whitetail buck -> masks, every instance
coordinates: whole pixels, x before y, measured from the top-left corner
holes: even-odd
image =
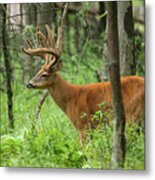
[[[24,52],[30,55],[34,56],[38,56],[42,57],[45,61],[45,63],[38,72],[27,85],[27,88],[48,89],[49,93],[52,97],[56,103],[70,119],[74,126],[79,130],[80,134],[81,141],[84,142],[86,137],[86,132],[88,128],[92,128],[96,127],[96,120],[95,122],[91,120],[92,115],[99,109],[99,104],[106,101],[106,106],[101,110],[105,111],[113,106],[111,104],[112,102],[110,88],[110,82],[95,83],[86,85],[77,85],[71,84],[66,81],[59,75],[58,71],[61,70],[62,64],[61,58],[62,48],[61,28],[58,28],[58,36],[56,44],[52,36],[52,32],[47,24],[46,26],[48,37],[38,30],[36,33],[37,47],[33,45],[31,41],[28,40],[28,49],[24,48]],[[126,122],[130,123],[138,121],[144,114],[144,78],[137,76],[130,76],[121,78],[121,83],[123,99],[124,106],[126,119]]]

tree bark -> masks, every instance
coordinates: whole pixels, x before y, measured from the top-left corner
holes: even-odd
[[[100,28],[102,33],[104,31],[103,49],[102,53],[102,57],[104,65],[101,70],[100,68],[98,71],[98,75],[101,82],[103,82],[108,81],[109,77],[108,79],[108,55],[107,40],[107,16],[102,18],[101,17],[100,24]],[[105,13],[106,9],[105,2],[99,2],[99,14],[101,15]]]
[[[22,4],[22,10],[24,10],[25,16],[24,25],[32,25],[36,26],[37,22],[37,5],[34,3],[30,3],[32,4],[26,3],[28,4]]]
[[[105,31],[106,27],[106,16],[101,18],[99,23],[101,23],[99,25],[101,32]],[[99,3],[99,14],[100,16],[105,13],[105,2],[101,1]]]
[[[20,7],[21,13],[21,15],[24,11],[25,15],[26,16],[21,17],[23,20],[23,25],[25,26],[29,25],[30,26],[36,26],[37,22],[37,5],[33,3],[34,4],[20,4],[21,8]],[[32,66],[31,63],[31,57],[26,55],[27,54],[23,54],[23,81],[26,85],[27,83],[28,82],[30,78],[30,73],[31,75],[30,70],[31,72],[30,67]],[[23,40],[23,44],[25,43],[25,39],[27,39],[27,37],[22,36]]]
[[[134,75],[136,72],[135,56],[134,39],[134,28],[133,21],[132,6],[132,2],[130,1],[122,1],[118,2],[118,21],[119,39],[120,58],[120,63],[121,75],[126,76],[130,75]]]
[[[6,25],[7,13],[7,6],[8,5],[4,4],[2,9],[2,42],[3,46],[4,60],[6,72],[7,84],[7,91],[8,103],[7,101],[8,110],[9,126],[11,129],[14,128],[14,124],[13,107],[13,95],[11,81],[12,74],[12,70],[10,60],[11,59],[10,56],[8,46],[8,39],[9,39],[8,37]]]
[[[108,50],[109,50],[108,54],[109,62],[109,74],[111,87],[112,101],[113,108],[114,114],[114,126],[113,139],[112,158],[111,160],[112,164],[112,168],[121,168],[124,166],[125,152],[125,120],[124,109],[122,100],[121,87],[120,81],[119,62],[119,48],[118,35],[117,14],[117,2],[113,1],[114,2],[107,2],[108,18]]]
[[[108,31],[107,27],[106,25],[106,27],[104,37],[103,52],[102,56],[103,58],[104,64],[103,75],[103,79],[104,81],[108,81],[108,77],[109,79],[108,74],[108,54],[107,39],[107,29]]]
[[[20,7],[20,21],[21,29],[20,30],[22,34],[23,26],[23,4],[21,2]]]
[[[52,8],[51,3],[41,3],[39,4],[38,5],[38,20],[37,24],[40,26],[45,26],[43,25],[48,24],[50,27],[52,23],[52,13],[51,6]]]
[[[81,39],[79,31],[80,25],[79,16],[78,18],[77,14],[75,14],[75,46],[78,54],[79,53],[81,52],[80,45],[80,37]]]
[[[67,50],[69,58],[71,55],[70,42],[70,21],[68,13],[66,16],[66,27],[67,25],[66,31],[67,35],[66,33],[67,39]]]
[[[0,4],[0,27],[4,26],[3,25],[3,6],[4,5]],[[4,49],[0,48],[0,55],[2,55],[3,51],[3,50]],[[0,41],[0,42],[0,47],[3,47],[2,46],[2,41]],[[1,34],[0,36],[2,36]],[[1,72],[1,71],[0,70],[0,72]]]

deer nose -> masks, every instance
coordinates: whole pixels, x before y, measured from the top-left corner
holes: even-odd
[[[32,83],[28,83],[27,86],[27,88],[34,88],[33,84]]]

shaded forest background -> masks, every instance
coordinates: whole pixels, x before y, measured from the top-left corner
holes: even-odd
[[[2,157],[1,165],[6,166],[65,167],[84,168],[110,168],[110,156],[112,140],[112,127],[106,126],[96,132],[89,132],[94,139],[83,149],[79,148],[77,132],[73,128],[68,119],[64,115],[48,97],[43,107],[38,121],[34,117],[34,113],[42,91],[28,91],[25,86],[30,78],[33,77],[43,62],[37,60],[27,56],[23,53],[22,49],[26,44],[26,39],[35,39],[36,26],[40,26],[44,32],[44,25],[47,24],[56,32],[57,27],[64,7],[64,3],[32,3],[30,4],[14,4],[0,5],[0,74],[1,112],[1,136],[2,144],[1,149]],[[104,81],[108,80],[107,67],[107,41],[106,22],[107,14],[104,2],[71,2],[69,4],[63,27],[63,52],[62,57],[63,65],[63,69],[61,73],[64,78],[71,83],[78,84],[86,84],[96,82]],[[137,74],[143,77],[145,72],[144,53],[144,6],[143,1],[133,1],[132,5],[134,34],[133,35],[134,45],[132,51],[133,57],[128,57],[133,61],[128,63],[134,65],[129,68],[132,72],[128,71],[125,66],[126,62],[122,62],[121,67],[121,75]],[[127,148],[127,156],[125,168],[130,169],[144,169],[144,128],[141,126],[140,135],[136,133],[137,124],[130,128],[126,132],[128,141]],[[7,103],[11,106],[12,111],[8,121]],[[12,101],[8,102],[7,98],[8,92]],[[6,52],[8,61],[6,62],[4,57]],[[102,131],[107,133],[101,134]],[[5,14],[1,13],[5,10]]]

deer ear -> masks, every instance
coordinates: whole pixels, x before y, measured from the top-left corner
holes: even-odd
[[[56,65],[58,70],[58,71],[62,69],[63,65],[62,60],[59,60],[58,64]]]

